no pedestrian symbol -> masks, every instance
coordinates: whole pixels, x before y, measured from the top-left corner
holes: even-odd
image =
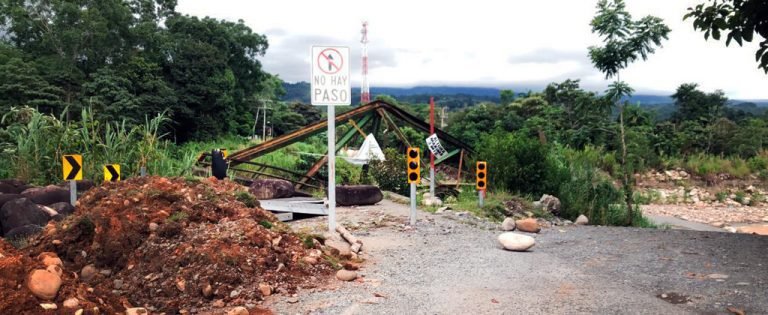
[[[316,64],[323,73],[332,75],[338,73],[342,68],[344,64],[344,60],[342,54],[335,48],[326,48],[320,52],[320,53],[317,57],[318,59]]]
[[[311,46],[311,104],[318,106],[326,106],[351,105],[351,93],[349,60],[349,47],[333,46]]]

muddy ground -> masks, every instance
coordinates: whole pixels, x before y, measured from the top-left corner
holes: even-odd
[[[768,314],[768,237],[729,233],[581,226],[547,228],[535,236],[537,243],[530,253],[504,252],[497,243],[495,226],[467,216],[450,212],[436,215],[421,212],[416,229],[404,227],[408,211],[406,206],[386,200],[377,206],[339,209],[339,221],[352,228],[364,242],[368,260],[361,272],[361,278],[351,283],[333,282],[323,289],[301,290],[295,299],[268,299],[264,305],[281,314],[433,314],[437,313],[500,314],[555,314],[604,313],[639,314],[681,314],[688,313],[721,314],[742,310],[749,314]],[[327,229],[325,217],[292,222],[295,229],[320,231]]]

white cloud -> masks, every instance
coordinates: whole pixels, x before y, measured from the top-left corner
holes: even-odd
[[[370,81],[373,86],[406,86],[436,84],[499,87],[539,86],[568,78],[580,78],[584,87],[596,90],[603,90],[608,82],[593,68],[586,56],[587,46],[600,44],[599,39],[590,32],[589,22],[594,14],[596,0],[562,0],[512,1],[475,0],[471,2],[392,0],[387,2],[330,0],[308,1],[180,0],[178,10],[192,15],[207,16],[235,21],[242,18],[254,31],[268,35],[270,46],[262,61],[266,70],[279,75],[287,81],[309,80],[309,46],[313,44],[351,45],[353,60],[359,60],[360,21],[369,20]],[[754,63],[755,42],[726,48],[723,42],[705,41],[702,33],[693,31],[690,21],[681,20],[687,8],[704,0],[627,0],[628,10],[637,18],[650,14],[662,17],[672,30],[670,38],[648,61],[634,63],[621,76],[639,92],[672,93],[682,82],[697,82],[706,90],[722,89],[732,98],[768,98],[768,78]],[[360,61],[352,65],[353,83],[359,82]]]

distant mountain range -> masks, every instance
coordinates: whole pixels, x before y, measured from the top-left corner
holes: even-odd
[[[421,103],[428,102],[430,95],[440,99],[444,106],[453,107],[470,106],[483,101],[499,102],[500,89],[495,88],[473,87],[434,86],[418,86],[409,88],[387,87],[371,87],[372,96],[383,94],[390,95],[401,101],[411,103]],[[283,83],[286,94],[283,98],[284,101],[310,103],[310,87],[308,82],[298,82],[296,83]],[[673,100],[670,96],[660,95],[649,95],[639,94],[631,97],[630,102],[634,104],[649,105],[672,104]],[[731,104],[738,104],[746,102],[750,102],[762,107],[768,107],[768,100],[731,100]],[[359,87],[353,87],[352,92],[353,100],[358,100],[360,96]]]

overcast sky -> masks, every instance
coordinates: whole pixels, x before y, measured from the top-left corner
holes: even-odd
[[[278,75],[288,82],[309,81],[309,46],[314,45],[346,45],[351,47],[353,86],[360,82],[360,30],[363,19],[369,21],[369,78],[371,86],[406,87],[422,85],[474,86],[504,88],[539,88],[550,82],[561,81],[567,78],[579,78],[586,89],[603,91],[608,82],[593,68],[587,56],[587,46],[600,44],[599,38],[591,34],[589,23],[594,14],[597,0],[461,1],[427,1],[419,0],[357,1],[323,0],[317,1],[179,0],[178,11],[197,16],[207,16],[234,21],[241,19],[256,32],[267,35],[270,46],[262,60],[265,70]],[[691,20],[681,21],[687,8],[704,0],[626,0],[628,9],[636,19],[649,14],[662,17],[672,30],[669,40],[645,62],[635,62],[622,73],[622,78],[640,93],[670,94],[683,82],[695,82],[708,91],[722,88],[730,98],[747,99],[768,99],[768,76],[758,69],[754,58],[757,42],[725,48],[724,42],[704,41],[703,33],[692,31]]]

